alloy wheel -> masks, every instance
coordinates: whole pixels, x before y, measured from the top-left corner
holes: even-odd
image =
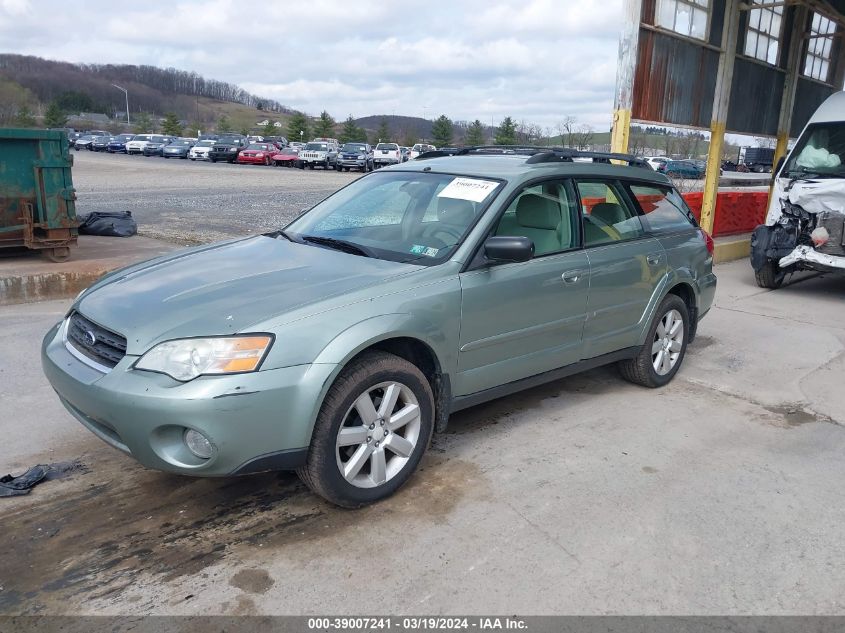
[[[665,314],[656,328],[652,348],[652,364],[656,373],[661,376],[669,374],[677,363],[683,349],[684,335],[683,317],[678,310],[672,309]]]
[[[373,386],[359,396],[347,412],[339,429],[336,441],[336,452],[337,466],[346,481],[359,488],[372,488],[382,485],[400,473],[413,453],[420,438],[421,414],[419,403],[409,387],[399,382],[389,381]]]

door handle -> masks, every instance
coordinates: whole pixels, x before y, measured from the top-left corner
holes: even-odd
[[[658,265],[660,263],[661,257],[659,254],[649,254],[646,259],[647,259],[648,264],[654,266]]]
[[[578,282],[581,276],[582,272],[581,270],[572,270],[562,273],[561,277],[564,282],[568,284],[572,284]]]

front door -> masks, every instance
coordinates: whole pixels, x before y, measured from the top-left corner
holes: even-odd
[[[583,359],[591,358],[637,345],[640,334],[644,327],[649,303],[668,269],[666,253],[657,239],[646,235],[638,212],[617,182],[610,181],[582,180],[577,182],[584,232],[585,251],[589,260],[591,273],[589,298],[583,340]]]
[[[462,312],[458,373],[453,384],[455,396],[466,395],[511,382],[576,362],[580,359],[582,336],[589,284],[589,263],[585,252],[581,250],[574,191],[567,181],[555,180],[534,184],[523,189],[501,217],[493,234],[529,237],[535,244],[535,257],[527,262],[491,265],[461,274]]]

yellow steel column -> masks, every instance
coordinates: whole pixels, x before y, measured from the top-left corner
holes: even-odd
[[[617,153],[626,153],[628,149],[634,82],[634,76],[637,58],[637,52],[642,0],[625,0],[625,19],[619,43],[618,61],[611,142],[611,151]]]
[[[725,14],[720,55],[716,81],[711,122],[711,134],[707,162],[700,224],[707,232],[712,234],[719,180],[719,171],[728,111],[730,102],[730,96],[738,33],[740,9],[738,0],[725,0]]]

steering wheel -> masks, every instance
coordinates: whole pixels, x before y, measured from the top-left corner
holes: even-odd
[[[451,226],[447,224],[444,224],[440,226],[435,226],[423,233],[424,237],[436,239],[444,243],[445,246],[450,243],[446,240],[444,240],[437,235],[444,235],[454,239],[451,244],[457,243],[463,237],[463,232],[459,227]]]

